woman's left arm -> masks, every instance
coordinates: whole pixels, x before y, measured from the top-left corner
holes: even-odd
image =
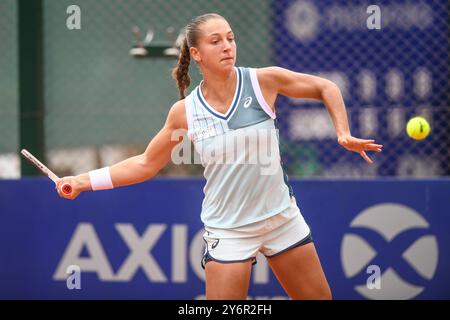
[[[280,67],[269,67],[267,68],[258,69],[257,73],[262,92],[267,101],[274,102],[277,94],[279,94],[293,98],[304,98],[320,100],[324,103],[329,113],[335,128],[339,144],[348,150],[359,153],[369,164],[373,162],[367,155],[365,151],[370,151],[381,152],[383,145],[376,144],[373,139],[361,139],[351,136],[346,110],[342,95],[337,85],[331,81],[320,77],[291,71]]]

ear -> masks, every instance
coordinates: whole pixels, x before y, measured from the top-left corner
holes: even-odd
[[[193,47],[190,47],[189,49],[191,57],[198,63],[201,61],[201,57],[199,52],[197,48]]]

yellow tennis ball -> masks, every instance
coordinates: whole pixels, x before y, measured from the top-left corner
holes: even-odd
[[[425,118],[418,116],[417,116],[410,119],[407,124],[406,129],[408,136],[415,140],[422,140],[426,138],[430,132],[430,128],[429,124]]]

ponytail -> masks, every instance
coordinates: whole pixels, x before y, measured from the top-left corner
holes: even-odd
[[[191,80],[189,75],[190,55],[188,43],[186,38],[184,38],[180,50],[180,52],[177,64],[172,71],[172,76],[177,83],[179,91],[180,99],[185,99],[185,90],[189,87]]]

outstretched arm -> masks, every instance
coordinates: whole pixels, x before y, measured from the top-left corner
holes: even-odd
[[[266,68],[258,69],[258,78],[264,97],[268,103],[273,106],[277,95],[279,94],[294,98],[306,98],[320,100],[325,104],[335,127],[338,143],[348,150],[359,153],[369,164],[373,161],[367,156],[366,151],[382,152],[382,145],[378,144],[372,139],[362,139],[356,138],[351,135],[345,106],[341,92],[336,84],[326,79],[311,75],[295,72],[279,67],[270,67]]]
[[[172,135],[177,129],[187,129],[184,100],[180,100],[172,106],[167,117],[165,125],[149,143],[144,153],[124,160],[109,167],[110,174],[112,183],[114,187],[125,186],[142,182],[152,178],[167,164],[171,157],[172,150],[181,140],[181,138],[173,140]],[[61,178],[57,183],[57,189],[60,196],[69,199],[74,199],[83,191],[92,190],[89,174],[84,173],[77,176],[67,177]],[[66,195],[61,192],[59,187],[68,182],[72,187],[73,191],[70,195]]]

